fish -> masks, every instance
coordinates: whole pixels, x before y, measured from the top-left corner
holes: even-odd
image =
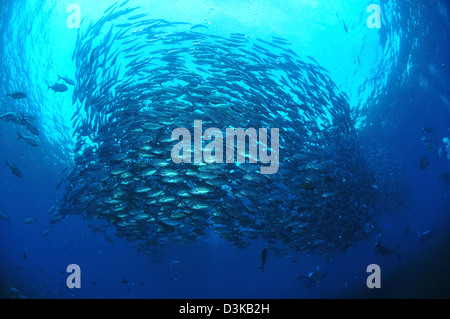
[[[398,245],[393,249],[391,249],[381,244],[381,241],[377,241],[375,245],[375,252],[380,254],[383,256],[392,255],[390,254],[396,255],[400,260],[402,257],[402,255],[396,251],[398,249],[399,245]]]
[[[346,33],[348,33],[348,29],[347,26],[343,20],[343,26]]]
[[[194,25],[189,29],[192,30],[200,28],[205,28],[206,30],[210,30],[209,29],[206,25],[202,24],[198,24]]]
[[[196,187],[192,189],[191,188],[190,194],[195,195],[205,195],[209,193],[211,193],[212,190],[210,188],[206,187]]]
[[[261,269],[263,273],[264,271],[264,266],[266,262],[267,258],[268,249],[267,248],[263,249],[261,256],[262,264],[258,269]]]
[[[66,85],[58,83],[55,83],[55,84],[51,86],[49,84],[48,89],[52,89],[54,92],[58,92],[60,93],[65,92],[69,89],[68,88]]]
[[[118,2],[115,3],[109,7],[104,11],[104,14],[106,14],[110,11],[115,7],[117,6]]]
[[[103,233],[103,237],[111,244],[114,244],[114,242],[111,238],[104,234]]]
[[[34,147],[38,147],[40,146],[40,142],[38,140],[31,136],[24,136],[17,132],[18,136],[18,140],[19,140],[23,139],[27,144]]]
[[[123,2],[119,7],[120,8],[126,5],[130,0],[127,0]]]
[[[436,132],[435,129],[432,129],[428,127],[424,126],[423,128],[422,126],[422,130],[427,133],[434,133]]]
[[[24,92],[13,92],[15,93],[10,93],[6,95],[12,98],[17,100],[24,99],[28,97],[28,93]]]
[[[128,18],[129,21],[130,19],[130,21],[142,18],[148,15],[149,14],[139,14]]]
[[[5,166],[10,168],[11,171],[16,177],[21,178],[23,177],[23,175],[19,168],[14,164],[10,165],[6,159],[5,158],[6,163]]]
[[[424,170],[428,167],[429,163],[427,155],[426,157],[421,158],[419,168],[420,166],[420,169]]]
[[[67,77],[63,77],[58,75],[58,81],[62,79],[65,82],[70,85],[74,85],[72,86],[76,85],[75,81]]]
[[[31,123],[27,121],[26,121],[25,125],[28,131],[31,133],[36,136],[39,136],[40,133],[38,128],[34,125]]]
[[[6,221],[8,221],[9,223],[10,219],[10,218],[6,216],[4,212],[2,211],[0,211],[0,219]]]
[[[422,243],[428,239],[432,238],[434,234],[434,232],[433,230],[429,230],[421,231],[418,229],[417,230],[417,236],[418,238]]]
[[[50,228],[48,229],[46,229],[43,234],[43,237],[47,237],[50,233],[52,229]]]
[[[24,219],[24,223],[27,224],[32,224],[38,221],[37,220],[36,218],[28,217]]]
[[[12,112],[8,112],[1,115],[0,114],[0,119],[4,120],[5,121],[11,121],[16,122],[18,119],[18,115],[16,113]]]

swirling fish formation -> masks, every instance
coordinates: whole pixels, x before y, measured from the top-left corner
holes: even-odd
[[[84,34],[79,34],[74,54],[77,70],[73,103],[78,106],[74,116],[74,167],[65,180],[65,190],[55,210],[54,223],[70,215],[81,215],[88,219],[102,220],[115,228],[117,236],[133,242],[143,253],[157,257],[172,243],[193,243],[212,231],[238,248],[245,248],[251,240],[262,239],[270,245],[280,244],[296,252],[329,254],[346,250],[356,241],[367,237],[372,232],[384,190],[374,186],[378,182],[360,152],[352,113],[346,95],[338,90],[326,71],[312,57],[304,61],[291,49],[289,40],[277,37],[268,40],[252,39],[241,33],[234,33],[227,37],[210,34],[207,26],[156,19],[146,19],[145,14],[136,13],[141,8],[127,8],[117,4],[107,10],[99,21],[91,23]],[[176,164],[170,159],[174,143],[170,134],[177,128],[192,128],[194,120],[203,120],[203,127],[230,128],[279,128],[279,169],[276,174],[262,175],[258,166],[250,163]]]

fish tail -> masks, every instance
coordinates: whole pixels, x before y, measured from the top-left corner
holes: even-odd
[[[264,271],[264,270],[263,266],[257,268],[262,270],[263,273]]]
[[[18,140],[23,139],[23,136],[18,132],[17,131],[18,136]]]
[[[5,166],[9,166],[9,164],[6,158],[5,161],[6,162]]]

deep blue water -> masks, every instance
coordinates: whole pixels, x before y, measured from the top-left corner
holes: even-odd
[[[108,236],[113,239],[114,245],[88,227],[92,223],[79,216],[70,216],[64,221],[53,226],[48,237],[42,234],[51,227],[49,211],[61,194],[55,188],[62,177],[64,168],[73,164],[72,116],[76,109],[72,102],[73,86],[68,92],[57,94],[46,88],[57,80],[57,74],[75,78],[76,66],[71,58],[76,46],[77,30],[67,27],[67,1],[1,0],[0,5],[0,115],[9,112],[33,114],[39,132],[40,147],[35,148],[17,139],[17,132],[24,128],[0,119],[0,160],[16,164],[22,170],[23,178],[16,178],[6,166],[0,169],[0,209],[10,220],[0,220],[0,297],[55,298],[403,298],[450,298],[449,247],[450,212],[449,185],[440,176],[450,169],[450,153],[446,155],[444,139],[450,137],[450,40],[450,5],[445,1],[381,1],[382,29],[369,29],[366,23],[370,1],[207,1],[193,0],[171,1],[130,1],[126,6],[140,6],[151,18],[207,24],[210,33],[225,36],[234,32],[245,33],[251,38],[283,37],[293,42],[291,48],[303,58],[310,56],[330,72],[330,77],[349,98],[350,105],[357,117],[357,129],[362,150],[384,150],[375,166],[383,176],[383,167],[394,168],[402,180],[397,181],[407,194],[395,211],[384,211],[379,220],[380,231],[329,259],[316,254],[291,253],[289,258],[275,255],[270,249],[263,273],[258,268],[261,262],[261,252],[267,245],[262,241],[253,241],[246,249],[238,249],[212,232],[201,238],[198,243],[187,246],[175,245],[160,262],[155,262],[109,230]],[[79,1],[83,20],[81,31],[86,32],[90,21],[98,21],[114,1]],[[71,264],[79,264],[82,274],[82,289],[66,288],[66,267]],[[381,269],[381,289],[369,289],[366,285],[368,264],[378,264]],[[297,278],[313,271],[318,266],[327,274],[324,279],[308,288]],[[375,252],[374,245],[380,235],[386,247],[397,247],[402,256],[400,260],[394,255],[383,256]],[[23,100],[15,100],[5,94],[24,90],[29,96]],[[421,241],[417,233],[432,231],[432,238]],[[419,167],[420,160],[427,156],[429,163],[425,170]],[[23,221],[27,218],[36,218],[36,222],[28,224]]]

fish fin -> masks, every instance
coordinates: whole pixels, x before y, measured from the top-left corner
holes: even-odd
[[[18,140],[23,139],[23,136],[19,134],[21,133],[17,132],[18,136]]]

